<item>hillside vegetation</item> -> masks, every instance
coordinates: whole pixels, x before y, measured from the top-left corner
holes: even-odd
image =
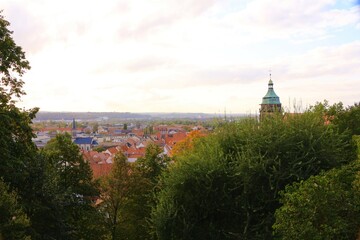
[[[309,110],[303,114],[289,115],[279,115],[270,117],[261,122],[251,119],[228,124],[218,129],[217,133],[209,137],[200,139],[192,150],[176,158],[176,161],[164,175],[162,179],[161,189],[157,197],[157,205],[153,208],[152,219],[157,235],[160,239],[267,239],[272,238],[272,226],[275,220],[274,213],[281,206],[280,193],[289,184],[302,181],[320,173],[353,162],[356,158],[356,150],[350,131],[340,131],[337,125],[324,123],[324,111]]]

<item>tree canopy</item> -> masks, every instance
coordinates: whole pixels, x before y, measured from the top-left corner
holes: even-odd
[[[54,139],[50,140],[41,153],[45,161],[42,166],[45,167],[43,183],[41,186],[45,191],[45,195],[37,196],[37,201],[41,200],[42,204],[35,209],[33,215],[36,220],[37,232],[44,237],[59,239],[95,239],[102,234],[102,226],[101,221],[102,219],[93,206],[93,199],[99,195],[96,185],[92,180],[92,172],[88,163],[85,162],[79,150],[78,146],[73,143],[69,134],[58,134]],[[46,215],[46,227],[39,223],[45,224],[41,218]],[[92,230],[91,234],[85,230]],[[99,221],[96,225],[94,220]]]
[[[27,111],[21,110],[15,106],[14,97],[20,97],[25,93],[22,88],[23,82],[20,78],[30,67],[29,63],[25,58],[25,54],[19,46],[17,46],[12,37],[12,32],[8,28],[10,24],[4,17],[0,10],[0,157],[1,161],[0,168],[0,174],[4,179],[4,181],[10,183],[10,187],[21,187],[25,177],[22,172],[36,151],[35,145],[32,142],[33,133],[30,124],[38,110],[37,108],[31,109]]]
[[[13,97],[19,97],[25,94],[22,88],[24,83],[21,78],[26,71],[30,69],[29,63],[26,59],[21,47],[17,45],[11,36],[13,32],[8,29],[10,23],[6,20],[2,14],[2,11],[0,11],[0,77],[1,75],[0,84],[0,101],[2,104],[7,103],[12,100]]]
[[[126,156],[119,151],[115,156],[113,166],[109,175],[104,177],[101,182],[101,196],[102,202],[100,207],[105,216],[108,228],[108,232],[110,232],[111,239],[128,239],[129,232],[134,232],[134,227],[127,223],[131,217],[128,210],[131,204],[130,197],[135,189],[135,182],[132,176],[132,172],[130,164],[127,160]]]
[[[309,111],[316,112],[323,115],[325,120],[334,124],[338,127],[340,131],[349,131],[353,135],[360,135],[360,102],[356,103],[353,105],[345,107],[342,102],[335,103],[331,106],[328,101],[324,100],[323,102],[318,102],[313,106],[310,107]]]
[[[325,172],[301,182],[290,185],[281,193],[281,202],[283,206],[276,210],[276,220],[274,227],[276,238],[283,239],[315,239],[319,240],[344,239],[355,239],[360,230],[360,163],[358,160],[357,162]]]
[[[146,148],[145,156],[140,158],[134,163],[128,163],[125,155],[121,153],[117,153],[114,159],[114,164],[110,174],[102,179],[101,183],[102,197],[103,201],[100,206],[101,211],[107,216],[106,219],[111,235],[111,239],[151,239],[152,235],[152,231],[148,223],[150,216],[151,208],[154,204],[154,192],[160,175],[167,167],[169,160],[167,156],[162,155],[162,151],[156,144],[149,144]]]
[[[6,183],[4,183],[0,178],[0,239],[31,239],[29,234],[29,229],[30,223],[29,219],[18,202],[18,196],[16,192],[10,190]]]
[[[279,202],[279,191],[283,190],[290,183],[303,180],[321,172],[353,161],[356,157],[356,150],[348,133],[339,131],[332,125],[325,124],[323,116],[315,112],[308,112],[300,115],[275,116],[267,118],[260,122],[250,119],[234,123],[227,124],[218,130],[216,134],[197,141],[193,151],[179,158],[170,168],[161,181],[161,189],[157,196],[157,204],[152,213],[152,221],[159,239],[271,239],[275,210],[282,205]]]

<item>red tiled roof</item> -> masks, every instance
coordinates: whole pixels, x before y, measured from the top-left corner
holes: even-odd
[[[165,138],[165,143],[170,146],[172,146],[176,144],[176,143],[185,139],[187,135],[187,134],[183,132],[179,132],[177,133],[170,135],[172,136],[168,135]]]
[[[103,162],[107,160],[109,157],[109,155],[103,152],[100,153],[95,151],[82,151],[82,153],[84,160],[90,163],[90,164],[93,163]]]
[[[130,147],[130,149],[129,147],[125,153],[128,155],[132,154],[136,154],[143,155],[144,157],[145,153],[145,148],[140,148]]]
[[[90,166],[93,172],[93,178],[96,179],[109,174],[111,170],[113,165],[111,164],[100,164],[92,163],[94,164],[90,164]]]
[[[132,138],[129,138],[125,141],[133,145],[137,143],[137,141],[136,140]]]
[[[116,154],[119,150],[115,147],[112,147],[106,150],[109,151],[111,154],[112,155]]]
[[[137,135],[138,136],[144,136],[144,131],[141,129],[133,129],[132,132],[133,133]]]
[[[120,149],[122,152],[126,152],[129,148],[128,146],[124,144],[125,145],[121,145],[120,148]]]

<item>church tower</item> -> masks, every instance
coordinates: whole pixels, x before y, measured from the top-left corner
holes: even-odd
[[[77,132],[75,118],[73,118],[72,127],[72,137],[75,138],[77,134]]]
[[[267,115],[278,112],[281,112],[281,105],[279,97],[276,94],[273,88],[273,83],[271,79],[271,73],[270,75],[270,79],[268,85],[268,90],[266,94],[262,99],[262,103],[259,105],[261,106],[260,111],[260,119]]]

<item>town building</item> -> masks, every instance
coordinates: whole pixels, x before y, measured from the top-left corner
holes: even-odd
[[[280,99],[275,92],[273,86],[274,85],[272,80],[271,77],[271,73],[270,75],[270,79],[268,83],[268,90],[266,94],[262,99],[262,103],[260,105],[260,119],[268,115],[276,113],[280,113],[282,111]]]
[[[93,149],[93,148],[98,146],[98,144],[96,140],[92,137],[76,137],[73,141],[74,144],[78,145],[81,150],[89,151]]]

